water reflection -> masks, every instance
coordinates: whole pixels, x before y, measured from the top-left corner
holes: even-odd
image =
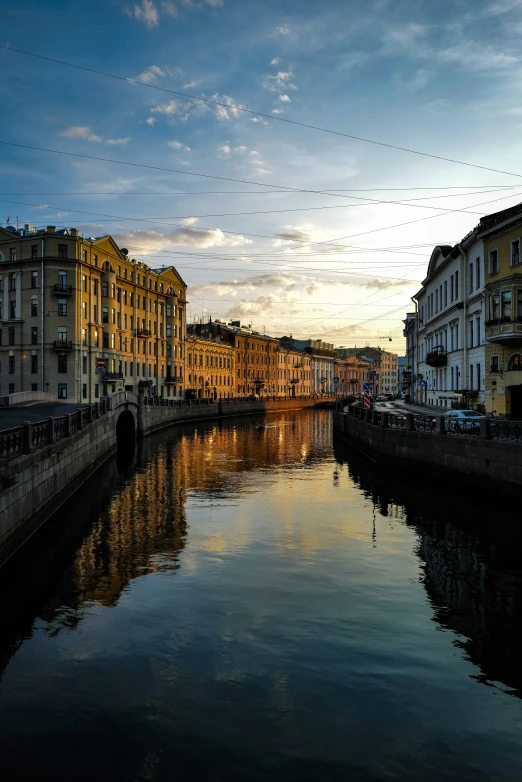
[[[493,496],[480,490],[478,485],[476,496],[469,496],[469,488],[462,492],[440,484],[436,487],[408,480],[404,473],[376,467],[368,459],[336,441],[336,457],[339,465],[346,465],[350,477],[361,489],[381,516],[400,521],[415,529],[418,535],[416,551],[423,565],[422,581],[434,612],[434,621],[458,634],[454,643],[477,668],[476,679],[486,684],[499,683],[510,689],[512,694],[522,697],[522,562],[520,556],[522,537],[519,512],[513,506],[513,498]]]
[[[303,411],[270,416],[271,427],[260,433],[249,419],[186,427],[157,435],[138,445],[132,462],[110,461],[0,575],[3,678],[0,683],[0,729],[5,741],[0,753],[8,779],[162,780],[187,776],[218,780],[429,779],[511,779],[522,762],[522,706],[503,689],[520,696],[522,685],[520,665],[521,571],[516,555],[522,535],[514,513],[497,522],[496,501],[460,497],[441,486],[425,487],[401,472],[392,474],[332,441],[330,414]]]

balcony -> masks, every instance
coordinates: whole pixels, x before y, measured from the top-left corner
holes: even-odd
[[[71,296],[72,292],[72,285],[65,284],[61,283],[56,283],[54,286],[54,294],[61,296]]]
[[[425,362],[430,366],[435,367],[441,367],[447,365],[447,355],[444,347],[440,345],[435,347],[432,351],[428,352]]]
[[[493,343],[515,344],[522,343],[522,318],[514,320],[504,317],[486,321],[486,340]]]
[[[53,344],[53,350],[61,352],[67,351],[71,351],[73,348],[73,342],[69,340],[55,340]]]
[[[106,372],[103,376],[103,381],[105,382],[110,381],[114,381],[123,379],[123,372]]]
[[[151,335],[151,331],[146,329],[136,329],[136,336],[137,338],[141,338],[150,337]]]
[[[164,381],[166,385],[172,384],[181,383],[181,379],[179,378],[175,378],[168,376],[170,377],[165,378]]]

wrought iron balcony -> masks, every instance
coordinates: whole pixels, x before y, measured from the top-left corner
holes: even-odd
[[[108,372],[102,375],[104,381],[113,381],[123,379],[123,372]]]
[[[447,356],[445,348],[441,345],[435,347],[432,351],[428,352],[426,358],[426,362],[429,366],[436,367],[447,366]]]
[[[147,329],[136,329],[136,337],[140,338],[149,337],[151,336],[151,331]]]
[[[62,296],[70,296],[72,293],[72,285],[61,283],[56,283],[54,286],[54,294]]]
[[[164,382],[168,385],[170,384],[181,383],[181,379],[176,378],[169,376],[164,379]]]
[[[73,346],[73,342],[70,340],[63,340],[55,340],[53,344],[53,349],[60,352],[72,350]]]

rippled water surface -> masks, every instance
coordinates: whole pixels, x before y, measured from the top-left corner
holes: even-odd
[[[440,482],[410,480],[405,468],[394,474],[332,442],[330,414],[305,411],[271,415],[266,432],[255,431],[252,418],[161,433],[139,448],[130,467],[110,461],[0,575],[0,778],[8,780],[286,780],[522,780],[521,533],[513,499],[475,499],[468,488],[457,494]]]

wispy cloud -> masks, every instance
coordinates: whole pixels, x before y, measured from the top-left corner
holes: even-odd
[[[151,0],[142,0],[141,4],[134,4],[132,7],[124,6],[123,10],[129,16],[143,23],[150,29],[157,26],[159,21],[159,16],[158,9]]]
[[[297,89],[296,85],[291,81],[294,75],[292,71],[279,71],[275,74],[266,76],[262,85],[267,89],[274,92],[281,92],[288,89],[293,90]]]
[[[172,140],[172,141],[167,142],[168,146],[177,151],[190,152],[191,148],[176,140]]]
[[[291,31],[289,25],[286,23],[275,27],[271,35],[274,36],[284,36],[289,35]]]
[[[61,135],[71,138],[77,138],[84,139],[90,142],[101,142],[102,138],[98,135],[92,132],[88,126],[70,126],[61,132]]]
[[[279,96],[279,101],[287,103],[291,102],[291,98],[286,94],[282,94],[280,95]]]
[[[161,7],[164,13],[173,17],[177,17],[178,13],[177,7],[175,5],[171,0],[162,0]]]
[[[86,126],[70,126],[61,132],[61,135],[71,138],[75,138],[87,140],[87,141],[97,143],[105,143],[111,145],[125,145],[130,141],[130,137],[120,138],[113,138],[105,139],[91,131],[90,127]]]
[[[139,252],[144,255],[154,253],[158,250],[176,246],[180,246],[200,248],[227,247],[235,247],[252,244],[251,240],[242,235],[231,235],[219,229],[207,230],[196,230],[188,225],[174,231],[161,233],[153,229],[142,231],[138,230],[120,234],[115,237],[120,246],[125,246],[131,248],[133,252]]]
[[[160,67],[155,65],[151,65],[136,77],[136,80],[143,82],[148,84],[156,82],[159,78],[165,76],[165,71]]]
[[[437,55],[440,62],[454,63],[458,64],[466,70],[475,71],[487,71],[491,69],[501,69],[512,66],[520,60],[513,55],[509,54],[504,50],[485,45],[479,45],[472,41],[466,41],[452,47],[439,51]]]

